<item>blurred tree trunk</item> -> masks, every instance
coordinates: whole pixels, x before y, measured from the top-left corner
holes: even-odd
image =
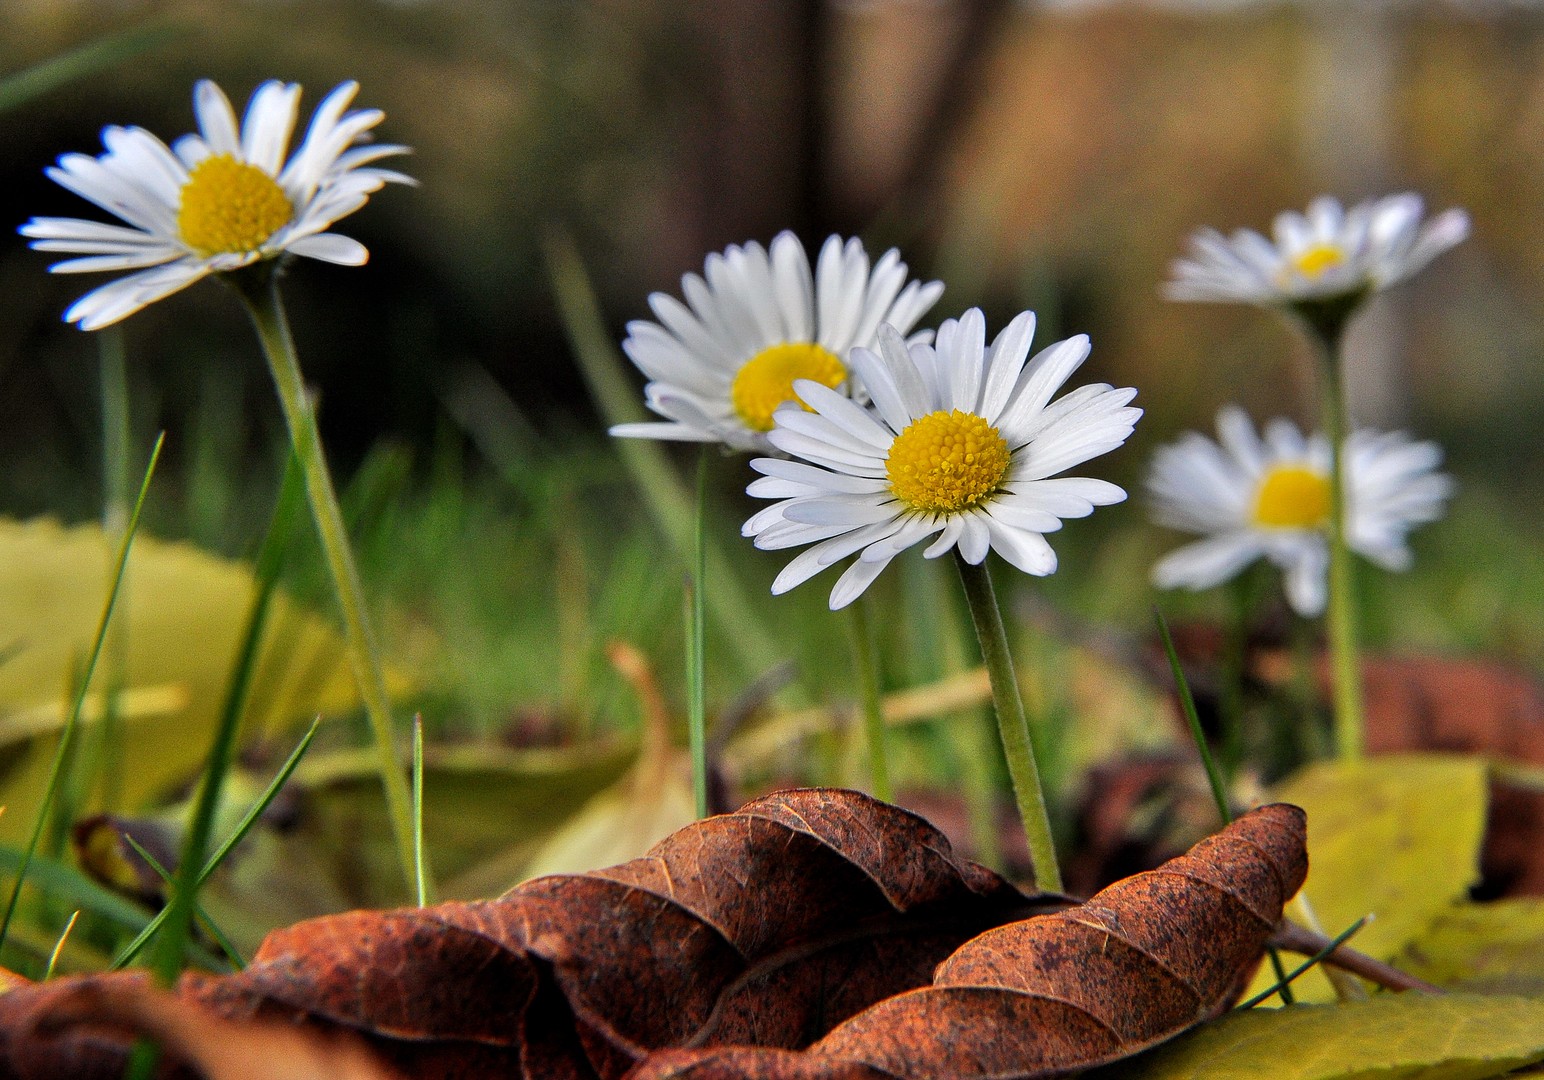
[[[681,240],[704,252],[791,227],[811,244],[832,232],[861,233],[883,215],[885,240],[915,242],[936,215],[942,161],[984,89],[983,66],[1004,18],[1015,6],[1008,0],[881,0],[857,6],[814,0],[770,4],[762,0],[698,0],[688,7],[696,66],[690,84],[694,92],[683,132],[691,168],[680,178]]]
[[[1390,126],[1400,43],[1394,14],[1377,4],[1324,4],[1311,6],[1301,95],[1304,141],[1316,172],[1325,179],[1329,191],[1349,203],[1390,193],[1394,136]],[[1409,316],[1402,291],[1380,297],[1359,316],[1348,338],[1346,356],[1349,406],[1353,423],[1387,427],[1401,424],[1409,411],[1408,370],[1403,358]]]

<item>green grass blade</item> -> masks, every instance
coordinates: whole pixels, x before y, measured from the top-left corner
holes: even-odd
[[[0,80],[0,112],[13,108],[69,82],[118,66],[141,53],[162,46],[188,31],[186,27],[159,22],[145,25],[95,40]]]
[[[16,909],[29,866],[49,817],[50,807],[58,788],[73,734],[78,724],[87,692],[107,634],[107,629],[123,580],[129,554],[149,488],[164,441],[164,432],[157,438],[118,551],[111,587],[98,624],[89,658],[82,675],[68,720],[61,731],[42,800],[31,835],[22,857],[0,926],[0,945],[3,945]]]
[[[566,233],[549,233],[546,246],[550,274],[561,318],[581,371],[602,416],[610,425],[648,419],[619,352],[609,336],[586,270]],[[615,440],[615,447],[648,512],[685,567],[693,563],[692,498],[661,447],[654,441],[628,438]],[[786,654],[749,613],[755,610],[728,561],[715,545],[710,545],[705,557],[715,585],[711,595],[704,598],[718,627],[735,651],[740,675],[751,679]]]
[[[204,866],[195,883],[195,888],[201,887],[257,821],[288,780],[319,730],[320,718],[313,723],[273,780],[243,816],[230,835]],[[161,910],[114,960],[110,970],[118,970],[130,963],[163,923],[169,912],[169,907]]]
[[[182,967],[182,944],[191,929],[203,867],[223,784],[233,763],[237,734],[248,703],[257,659],[287,549],[298,522],[303,495],[302,477],[299,463],[291,453],[273,515],[255,565],[256,588],[219,723],[212,744],[175,877],[171,904],[149,965],[156,979],[164,985],[171,984]]]
[[[172,903],[168,906],[168,910],[176,904],[178,898],[175,892],[178,878],[169,871],[146,849],[129,834],[125,831],[121,836],[129,845],[151,868],[173,892]],[[201,906],[195,901],[191,904],[191,909],[202,923],[211,931],[223,950],[233,961],[238,968],[245,966],[245,962],[228,937]]]
[[[1224,824],[1231,823],[1233,817],[1223,779],[1203,732],[1193,697],[1182,669],[1167,622],[1161,612],[1155,606],[1154,613],[1161,639],[1180,697],[1181,703],[1191,734],[1203,763],[1219,813]]]
[[[415,714],[413,725],[412,790],[413,832],[413,850],[415,869],[415,883],[416,905],[421,908],[427,905],[427,894],[423,838],[423,781],[424,771],[423,748],[423,723],[421,714]]]
[[[1277,983],[1235,1007],[1239,1010],[1250,1009],[1262,1003],[1278,993],[1282,993],[1284,1001],[1291,1005],[1291,999],[1285,992],[1288,985],[1314,966],[1321,962],[1363,928],[1370,917],[1364,916],[1356,921],[1306,961],[1292,971],[1279,977]]]
[[[43,977],[41,981],[46,982],[52,978],[63,948],[81,913],[80,908],[73,912],[58,939],[50,955]]]

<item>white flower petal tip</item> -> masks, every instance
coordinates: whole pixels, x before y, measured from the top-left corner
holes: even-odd
[[[852,349],[850,361],[872,398],[867,407],[823,387],[799,384],[803,405],[779,408],[768,440],[794,460],[756,459],[752,467],[764,477],[748,486],[749,495],[778,500],[746,522],[742,531],[764,550],[807,545],[779,574],[773,592],[785,592],[831,565],[852,558],[829,595],[833,610],[853,602],[900,552],[924,542],[923,557],[936,558],[954,550],[968,562],[980,564],[992,550],[1025,574],[1054,573],[1058,560],[1043,535],[1060,529],[1063,521],[1125,499],[1124,489],[1099,479],[1053,476],[1124,443],[1141,411],[1126,407],[1135,390],[1089,385],[1052,400],[1089,350],[1086,336],[1054,344],[1029,360],[1034,315],[1023,312],[988,343],[985,319],[976,309],[942,324],[933,343],[905,340],[898,327],[879,325],[874,344]]]
[[[1153,519],[1159,524],[1203,537],[1164,556],[1153,568],[1152,579],[1159,588],[1207,589],[1228,580],[1261,557],[1283,570],[1288,603],[1303,617],[1321,614],[1325,604],[1330,502],[1329,446],[1320,434],[1306,437],[1288,420],[1271,420],[1262,437],[1239,408],[1226,405],[1217,415],[1218,442],[1192,431],[1154,454],[1145,484]],[[1346,535],[1349,548],[1389,570],[1405,569],[1411,562],[1405,538],[1416,526],[1439,519],[1454,488],[1451,479],[1438,471],[1442,453],[1435,443],[1416,441],[1401,432],[1383,433],[1357,429],[1346,438],[1343,448],[1346,483]]]
[[[1272,239],[1244,228],[1227,237],[1208,227],[1190,237],[1188,256],[1174,261],[1164,292],[1168,298],[1181,301],[1243,302],[1265,306],[1294,306],[1351,300],[1382,290],[1416,273],[1441,253],[1463,241],[1471,231],[1468,214],[1460,208],[1449,209],[1422,224],[1423,202],[1418,195],[1406,192],[1344,208],[1333,198],[1320,197],[1303,213],[1288,210],[1275,218]]]
[[[85,256],[53,265],[55,272],[135,271],[80,298],[64,317],[84,329],[97,329],[118,321],[206,275],[289,254],[347,266],[365,265],[369,252],[358,241],[328,231],[334,223],[363,206],[368,195],[388,183],[416,183],[409,176],[373,165],[384,158],[409,152],[406,147],[368,143],[368,132],[384,118],[379,110],[345,111],[358,86],[347,82],[332,91],[318,107],[302,144],[285,161],[296,124],[301,87],[269,80],[255,90],[240,124],[225,92],[210,80],[200,80],[193,89],[194,111],[199,130],[168,145],[141,129],[111,126],[103,130],[103,155],[65,154],[45,173],[58,183],[121,219],[123,225],[68,218],[35,218],[19,228],[34,249]]]
[[[825,241],[813,266],[803,246],[791,232],[783,232],[765,247],[753,241],[707,256],[702,273],[684,275],[680,299],[660,292],[648,297],[655,319],[629,322],[623,349],[649,381],[644,393],[650,409],[673,423],[654,426],[646,436],[638,425],[630,435],[681,441],[720,442],[731,449],[766,452],[778,449],[769,437],[779,407],[801,408],[794,386],[800,379],[863,403],[867,390],[851,368],[854,348],[876,348],[881,332],[906,334],[934,304],[943,286],[907,279],[907,267],[893,249],[873,264],[860,241],[832,236]]]

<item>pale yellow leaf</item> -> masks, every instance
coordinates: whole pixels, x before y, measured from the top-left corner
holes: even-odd
[[[1455,755],[1411,754],[1380,756],[1356,763],[1322,762],[1309,767],[1275,788],[1271,797],[1304,807],[1308,815],[1309,874],[1303,889],[1325,933],[1335,935],[1366,914],[1374,918],[1350,944],[1382,960],[1393,960],[1406,945],[1466,895],[1479,876],[1478,862],[1487,805],[1487,761]],[[1334,991],[1316,968],[1293,985],[1303,1000],[1331,1000]],[[1249,991],[1251,995],[1269,986],[1275,979],[1265,966]]]
[[[210,555],[193,547],[140,535],[135,539],[119,604],[93,690],[111,686],[118,671],[125,689],[124,734],[114,762],[125,808],[133,808],[196,772],[209,745],[253,596],[254,582],[247,564]],[[0,768],[4,769],[0,796],[14,811],[0,819],[0,840],[14,840],[28,832],[54,747],[53,731],[62,723],[73,677],[92,641],[107,593],[114,546],[96,524],[64,527],[52,520],[0,521],[0,698]],[[357,700],[342,641],[327,620],[280,595],[273,606],[265,648],[258,662],[246,733],[272,732],[319,714],[334,714],[355,708]],[[394,673],[392,687],[399,692],[406,682]],[[101,696],[88,703],[99,713]]]
[[[1439,917],[1425,932],[1413,940],[1396,963],[1405,971],[1439,985],[1478,992],[1510,994],[1544,997],[1544,899],[1526,898],[1456,906]]]
[[[1085,1075],[1088,1080],[1384,1080],[1484,1080],[1544,1059],[1544,1000],[1460,994],[1431,996],[1410,993],[1339,1005],[1300,1005],[1282,1009],[1256,1009],[1228,1014],[1148,1053]]]

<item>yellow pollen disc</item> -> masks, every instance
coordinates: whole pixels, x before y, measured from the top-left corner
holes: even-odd
[[[1290,262],[1291,268],[1304,278],[1316,280],[1326,272],[1345,263],[1346,259],[1344,252],[1336,246],[1322,244],[1308,247],[1293,258]]]
[[[893,494],[912,509],[935,513],[957,513],[977,506],[997,490],[1012,459],[1007,443],[996,429],[979,416],[957,410],[949,412],[939,410],[912,422],[894,439],[886,461],[886,474]]]
[[[731,402],[736,413],[749,429],[765,432],[774,428],[773,413],[783,402],[800,401],[791,386],[796,379],[809,379],[834,389],[847,378],[846,368],[835,354],[815,343],[782,343],[765,349],[744,364],[734,379],[731,388]]]
[[[1266,474],[1257,493],[1253,515],[1255,525],[1270,528],[1315,528],[1323,526],[1328,520],[1331,508],[1331,491],[1328,477],[1300,465],[1281,465]]]
[[[188,182],[182,187],[177,222],[182,241],[203,256],[257,251],[274,233],[291,221],[295,210],[277,182],[263,170],[224,154],[207,158],[192,169]]]

